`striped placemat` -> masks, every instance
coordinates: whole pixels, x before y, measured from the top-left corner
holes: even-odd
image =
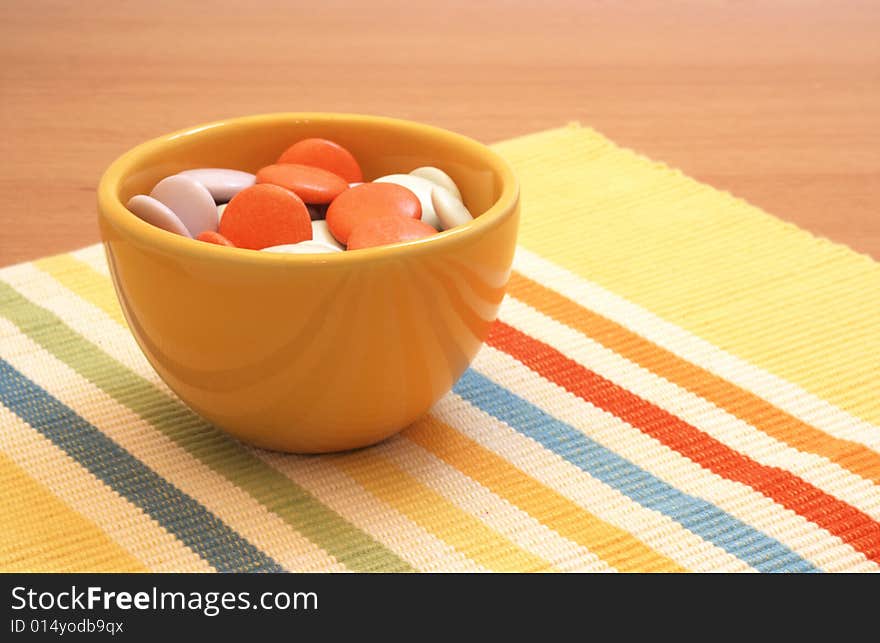
[[[612,144],[591,130],[572,126],[500,143],[495,147],[513,163],[522,181],[523,213],[520,248],[499,322],[472,367],[427,417],[391,441],[357,453],[316,457],[289,456],[248,448],[216,431],[178,402],[149,366],[124,326],[100,245],[0,270],[0,570],[373,571],[497,570],[692,571],[878,571],[880,558],[880,267],[874,261],[776,220],[752,206]]]

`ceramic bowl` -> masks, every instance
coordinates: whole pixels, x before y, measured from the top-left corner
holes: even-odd
[[[98,192],[99,224],[118,299],[138,345],[164,381],[195,412],[238,439],[257,446],[289,452],[314,453],[351,449],[376,443],[413,423],[455,384],[483,343],[503,296],[514,253],[519,213],[518,183],[508,164],[488,147],[469,138],[427,125],[382,117],[318,113],[282,113],[239,118],[197,126],[143,143],[118,158],[103,175]],[[474,221],[424,240],[350,252],[310,255],[286,255],[223,247],[178,236],[145,223],[123,206],[132,195],[149,192],[160,179],[190,167],[229,167],[253,172],[274,161],[286,147],[305,137],[327,137],[347,147],[360,161],[366,180],[427,165],[442,167],[456,181],[470,210],[477,215]]]

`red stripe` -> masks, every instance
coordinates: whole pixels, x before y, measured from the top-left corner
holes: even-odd
[[[494,325],[487,341],[490,345],[507,353],[543,377],[596,406],[611,413],[707,469],[730,480],[746,484],[838,537],[874,561],[880,563],[880,524],[863,512],[817,488],[791,473],[782,469],[763,465],[736,451],[675,416],[580,365],[550,346],[500,321]]]

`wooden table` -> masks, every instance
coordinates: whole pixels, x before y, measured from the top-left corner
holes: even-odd
[[[149,137],[192,124],[236,115],[285,110],[316,110],[378,113],[430,122],[490,142],[577,120],[594,127],[619,143],[676,166],[699,179],[743,197],[781,217],[880,258],[880,4],[876,2],[678,2],[667,0],[621,3],[579,0],[539,2],[251,2],[50,2],[43,0],[5,0],[0,6],[0,155],[4,168],[0,193],[0,265],[74,248],[97,240],[93,193],[102,170],[121,152]]]

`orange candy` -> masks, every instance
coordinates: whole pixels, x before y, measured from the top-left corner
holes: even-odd
[[[217,232],[207,230],[199,234],[196,238],[197,240],[227,247],[237,247],[225,237]]]
[[[305,204],[301,198],[291,191],[273,184],[257,184],[241,191],[229,202],[220,221],[219,232],[237,247],[257,250],[275,245],[294,244],[312,238],[311,220]]]
[[[288,148],[278,159],[279,164],[289,163],[307,165],[321,168],[336,174],[349,183],[362,182],[363,178],[361,169],[356,159],[347,149],[330,140],[319,138],[312,138],[302,140]]]
[[[437,230],[428,224],[420,220],[400,216],[390,215],[388,216],[375,217],[359,222],[353,229],[348,240],[347,250],[355,250],[420,239],[437,234]]]
[[[311,204],[324,204],[329,203],[344,191],[348,189],[348,183],[341,177],[321,168],[295,164],[277,164],[264,167],[256,173],[256,184],[270,183],[285,188],[295,193],[305,202]]]
[[[412,219],[421,219],[421,205],[415,194],[407,189],[393,183],[365,183],[347,190],[334,199],[327,210],[326,222],[331,233],[340,243],[347,244],[352,230],[359,222],[378,217],[397,215]]]

